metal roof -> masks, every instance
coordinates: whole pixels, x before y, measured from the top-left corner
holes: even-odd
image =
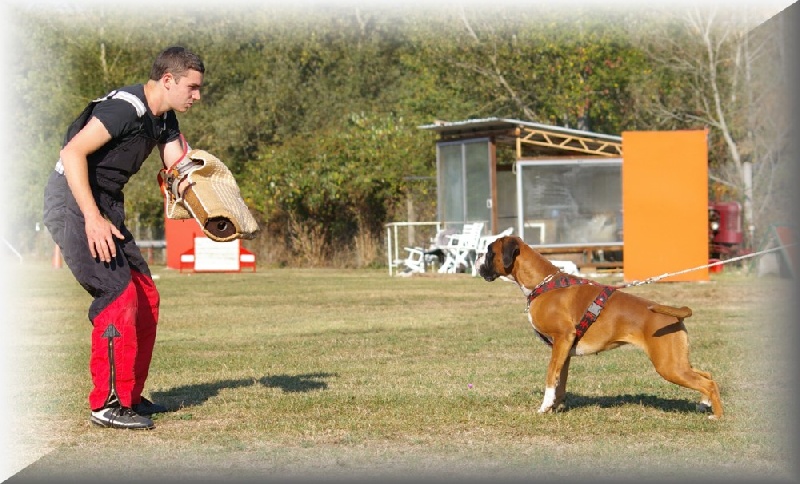
[[[524,151],[553,152],[578,152],[609,157],[613,156],[618,157],[622,155],[622,136],[609,135],[507,118],[486,118],[452,122],[446,121],[436,121],[432,124],[419,126],[417,128],[433,131],[439,134],[442,140],[457,140],[482,136],[493,137],[499,143],[516,145],[518,159],[524,156]]]

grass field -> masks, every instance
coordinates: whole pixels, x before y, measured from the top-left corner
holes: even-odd
[[[22,409],[17,427],[20,452],[39,458],[15,478],[61,481],[177,479],[338,479],[375,478],[486,480],[521,478],[529,480],[725,479],[794,480],[793,348],[794,330],[787,310],[794,295],[789,281],[773,277],[758,278],[728,271],[700,283],[656,283],[626,289],[666,304],[691,306],[695,313],[688,321],[693,366],[711,372],[719,384],[727,415],[714,422],[694,410],[700,394],[661,380],[643,353],[630,347],[572,360],[566,408],[555,414],[539,415],[549,350],[532,332],[523,311],[526,303],[516,286],[499,280],[491,284],[464,274],[390,278],[383,270],[323,270],[263,269],[251,274],[185,274],[155,266],[162,298],[159,336],[146,394],[173,410],[155,417],[156,430],[140,432],[97,429],[88,422],[89,296],[74,282],[68,270],[28,264],[12,305],[18,342],[11,372],[23,382],[13,399]]]

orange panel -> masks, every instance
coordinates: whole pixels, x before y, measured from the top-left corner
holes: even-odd
[[[629,282],[708,265],[708,161],[707,130],[690,131],[624,132],[622,136],[623,153],[622,174],[622,188],[624,260],[624,279]],[[665,281],[705,281],[709,279],[708,268],[704,268],[661,279]]]
[[[165,233],[167,260],[167,268],[180,269],[180,255],[189,250],[194,248],[194,237],[205,237],[205,235],[197,222],[193,219],[177,220],[165,218]]]

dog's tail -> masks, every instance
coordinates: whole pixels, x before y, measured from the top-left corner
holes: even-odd
[[[654,312],[667,315],[676,317],[681,319],[686,318],[692,315],[692,310],[688,307],[684,306],[680,308],[665,305],[655,304],[648,306],[648,309]]]

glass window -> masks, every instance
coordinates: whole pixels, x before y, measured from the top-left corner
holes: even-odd
[[[439,221],[459,228],[466,222],[485,222],[487,230],[491,220],[491,208],[488,202],[491,198],[491,187],[489,145],[488,138],[463,142],[447,142],[437,144]]]
[[[519,161],[517,167],[517,189],[518,229],[525,242],[532,245],[587,245],[609,243],[622,243],[622,204],[621,159],[608,160],[555,160]]]

